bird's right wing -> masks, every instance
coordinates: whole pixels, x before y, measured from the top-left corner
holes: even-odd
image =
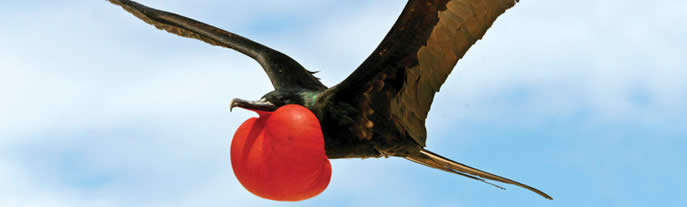
[[[238,51],[256,60],[264,69],[270,78],[275,89],[286,88],[297,88],[319,90],[327,88],[320,81],[298,63],[294,60],[282,53],[260,44],[238,35],[192,19],[176,14],[148,7],[133,1],[127,0],[108,0],[113,4],[118,5],[145,22],[154,26],[159,29],[184,37],[197,39],[213,45],[233,49]]]
[[[371,55],[348,77],[341,83],[333,88],[339,100],[350,100],[360,108],[372,108],[376,111],[387,110],[394,121],[420,145],[425,146],[426,138],[425,121],[434,97],[457,63],[474,43],[480,39],[501,14],[516,4],[516,0],[409,0],[402,13],[390,31]],[[362,117],[361,122],[367,121]]]

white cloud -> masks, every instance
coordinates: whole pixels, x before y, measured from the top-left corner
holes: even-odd
[[[157,31],[104,1],[89,1],[79,6],[61,6],[57,9],[45,8],[0,14],[2,20],[17,16],[0,35],[0,51],[0,147],[13,161],[0,160],[0,184],[14,188],[0,188],[2,206],[196,206],[224,204],[272,206],[277,205],[316,205],[325,200],[349,200],[351,205],[383,204],[384,190],[422,188],[422,182],[407,182],[414,177],[405,160],[335,160],[333,181],[322,196],[306,203],[286,204],[267,201],[251,195],[235,181],[228,162],[228,143],[234,129],[253,113],[240,110],[228,113],[228,103],[232,97],[255,98],[270,90],[269,81],[254,61],[235,52]],[[675,1],[640,2],[598,1],[563,2],[527,0],[508,12],[462,60],[437,97],[429,121],[430,133],[442,134],[458,121],[523,119],[541,123],[540,117],[567,117],[584,110],[592,110],[598,123],[633,120],[637,122],[660,123],[678,119],[687,112],[686,81],[683,29],[675,26],[685,15]],[[150,0],[143,3],[199,19],[250,37],[256,23],[284,24],[276,21],[281,15],[296,19],[293,28],[274,33],[256,34],[255,38],[291,55],[309,68],[322,71],[320,75],[327,84],[335,84],[355,69],[383,37],[402,8],[402,1],[388,1],[338,7],[340,3],[295,1],[241,2],[231,1],[199,2]],[[45,172],[60,171],[40,162],[61,160],[65,153],[82,153],[79,163],[97,174],[115,174],[122,177],[104,186],[83,189],[63,183],[62,175]],[[396,191],[398,205],[421,205],[423,192]],[[463,141],[466,145],[452,148],[459,149],[471,147],[469,139]],[[446,139],[430,136],[434,144]],[[363,193],[360,189],[375,189]]]
[[[687,89],[687,83],[683,82],[685,72],[680,67],[686,63],[679,50],[684,50],[684,46],[676,46],[672,43],[685,42],[676,36],[656,37],[661,33],[673,33],[680,28],[664,28],[661,22],[674,21],[665,18],[680,13],[672,9],[645,10],[645,5],[626,3],[579,1],[566,3],[546,1],[524,1],[500,18],[482,41],[476,44],[459,64],[436,100],[442,111],[454,104],[469,105],[469,107],[453,109],[456,113],[471,119],[481,119],[485,114],[487,119],[497,118],[506,113],[521,116],[525,114],[552,113],[568,116],[582,110],[591,110],[601,118],[613,120],[680,118],[671,116],[686,112],[683,106],[687,103],[687,99],[680,91]],[[507,112],[513,103],[505,100],[524,91],[527,93],[520,112]],[[635,92],[649,103],[638,103]],[[655,17],[657,13],[664,14],[662,18]]]

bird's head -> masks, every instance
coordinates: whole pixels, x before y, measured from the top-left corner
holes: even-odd
[[[286,105],[291,104],[295,104],[303,106],[310,108],[309,106],[313,103],[318,93],[311,92],[295,91],[276,90],[268,93],[263,96],[260,100],[254,101],[250,101],[237,98],[233,98],[230,108],[230,110],[236,107],[242,108],[255,111],[265,111],[270,112],[274,111],[280,107]]]

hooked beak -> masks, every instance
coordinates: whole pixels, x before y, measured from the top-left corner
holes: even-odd
[[[237,98],[234,98],[231,103],[230,108],[231,112],[234,107],[238,107],[254,111],[265,111],[270,112],[275,111],[278,107],[272,103],[266,100],[262,99],[258,101],[249,101]]]

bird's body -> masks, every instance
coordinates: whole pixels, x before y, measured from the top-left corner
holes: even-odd
[[[258,101],[234,100],[231,106],[259,110],[270,111],[287,104],[299,104],[311,110],[319,120],[324,137],[326,154],[330,159],[343,158],[360,158],[398,156],[423,165],[487,182],[483,178],[521,186],[550,199],[551,197],[536,189],[518,182],[482,171],[440,156],[425,149],[426,133],[425,121],[435,94],[446,79],[456,63],[475,42],[481,38],[497,17],[515,4],[515,0],[410,0],[399,18],[385,38],[371,55],[344,81],[330,88],[325,86],[310,72],[288,56],[277,51],[227,31],[175,14],[150,8],[129,0],[108,0],[122,7],[147,23],[177,35],[198,39],[210,44],[234,49],[256,60],[265,70],[275,89]]]
[[[388,156],[391,155],[404,157],[412,152],[418,152],[422,147],[411,138],[401,133],[388,112],[388,108],[381,105],[375,105],[370,101],[366,103],[367,107],[364,108],[358,107],[350,103],[335,99],[337,97],[332,97],[336,91],[336,87],[328,91],[322,92],[319,99],[311,109],[319,119],[321,124],[325,139],[326,154],[332,159],[341,158],[362,158]]]

